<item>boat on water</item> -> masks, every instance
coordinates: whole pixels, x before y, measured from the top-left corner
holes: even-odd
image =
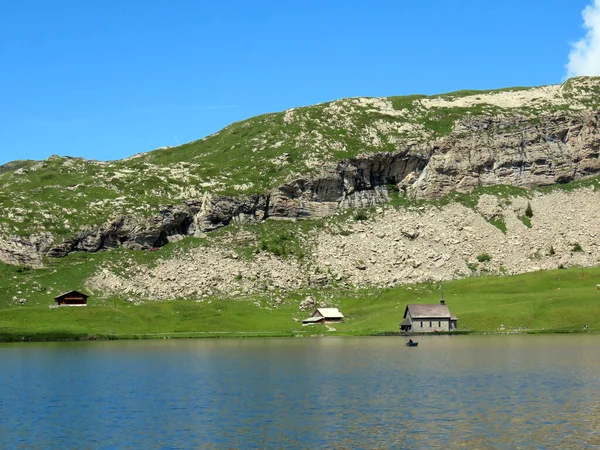
[[[418,346],[418,342],[415,342],[411,340],[409,340],[406,344],[407,347],[416,347]]]

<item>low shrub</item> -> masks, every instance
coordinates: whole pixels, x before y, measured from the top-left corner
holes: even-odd
[[[283,232],[274,236],[264,236],[260,239],[259,248],[261,251],[265,251],[271,253],[276,256],[285,257],[292,255],[301,258],[304,256],[302,249],[299,244],[298,240],[294,236],[287,232]]]
[[[487,262],[491,260],[491,256],[490,255],[486,253],[483,253],[479,255],[475,258],[480,262],[483,263],[483,262]]]
[[[359,210],[353,217],[354,220],[357,221],[363,221],[368,220],[368,216],[364,210]]]

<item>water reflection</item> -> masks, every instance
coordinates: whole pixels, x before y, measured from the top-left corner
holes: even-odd
[[[600,445],[600,362],[596,357],[600,336],[422,336],[418,349],[407,349],[399,338],[355,338],[114,342],[101,343],[0,345],[0,442],[3,448],[428,448],[592,448]]]

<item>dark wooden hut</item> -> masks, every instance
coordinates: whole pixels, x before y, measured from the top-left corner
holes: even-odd
[[[60,306],[78,306],[87,305],[87,300],[89,296],[80,292],[72,290],[54,297],[55,303]]]

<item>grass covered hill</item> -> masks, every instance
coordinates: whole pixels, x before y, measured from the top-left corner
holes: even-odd
[[[177,147],[159,149],[122,160],[106,162],[54,156],[44,161],[15,161],[0,167],[0,313],[0,338],[157,335],[161,333],[286,335],[306,333],[298,322],[308,313],[299,306],[309,298],[319,305],[340,307],[348,319],[334,333],[367,334],[396,331],[406,303],[438,301],[442,287],[462,328],[477,332],[504,329],[575,330],[600,327],[595,318],[600,249],[600,78],[573,78],[562,85],[489,91],[461,91],[444,95],[347,99],[250,118],[203,139]],[[89,308],[48,308],[54,296],[72,289],[92,294]],[[58,259],[48,250],[75,238],[79,240]]]

